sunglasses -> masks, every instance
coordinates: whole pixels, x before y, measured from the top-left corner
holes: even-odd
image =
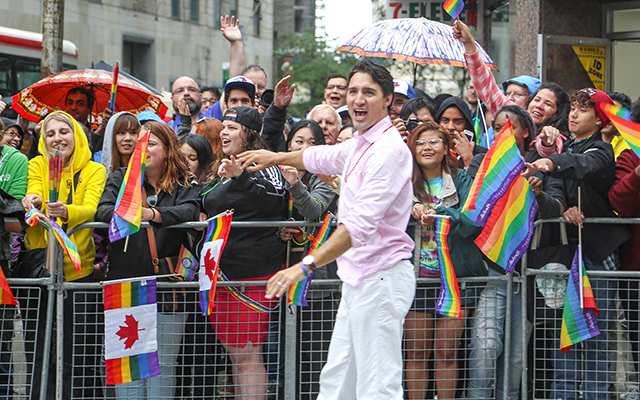
[[[147,196],[147,203],[150,207],[154,207],[157,205],[158,197],[156,194],[152,194]]]

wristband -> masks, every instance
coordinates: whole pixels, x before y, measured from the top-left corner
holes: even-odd
[[[298,265],[300,266],[304,273],[307,278],[311,276],[310,275],[305,266],[302,262],[299,262]]]
[[[156,213],[154,208],[152,208],[154,207],[150,208],[153,214],[152,218],[151,219],[152,222],[156,217]]]

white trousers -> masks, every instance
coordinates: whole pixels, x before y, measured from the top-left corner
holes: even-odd
[[[319,400],[399,400],[403,399],[402,378],[403,365],[402,356],[402,340],[404,319],[413,301],[416,285],[415,273],[412,264],[406,260],[398,263],[391,268],[379,271],[367,278],[356,288],[346,284],[342,284],[342,296],[330,344],[327,362],[321,373]]]

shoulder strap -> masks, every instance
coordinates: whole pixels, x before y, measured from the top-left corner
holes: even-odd
[[[149,227],[147,230],[147,234],[150,252],[154,269],[154,273],[158,274],[159,270],[158,263],[159,263],[155,233],[153,228]],[[142,201],[144,206],[148,206],[147,200],[147,194],[143,184],[142,189]]]

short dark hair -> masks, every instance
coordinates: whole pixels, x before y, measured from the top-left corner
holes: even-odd
[[[251,100],[252,107],[254,105],[256,100],[255,101],[254,93],[253,93],[248,89],[242,86],[237,86],[230,89],[225,94],[224,99],[224,103],[228,108],[228,102],[230,93],[235,90],[243,91],[244,92],[248,95]]]
[[[67,100],[69,96],[69,95],[78,93],[79,94],[85,95],[87,99],[87,104],[90,111],[93,107],[95,100],[95,96],[92,90],[88,88],[80,86],[76,86],[78,87],[71,88],[67,93],[65,99],[65,104]]]
[[[611,99],[618,102],[624,107],[630,110],[632,102],[630,97],[626,94],[621,92],[610,92],[608,94]]]
[[[519,106],[514,104],[510,104],[502,107],[495,115],[496,118],[501,112],[507,112],[513,114],[520,122],[523,128],[528,130],[529,134],[527,138],[525,138],[524,143],[525,149],[528,149],[529,145],[533,139],[536,135],[536,130],[535,125],[530,115],[526,110]],[[494,127],[495,125],[495,117],[494,119]],[[493,134],[496,135],[497,131]]]
[[[381,88],[384,96],[393,95],[394,91],[394,87],[393,78],[389,71],[383,66],[369,60],[363,60],[354,66],[349,75],[348,80],[348,85],[352,77],[357,73],[362,73],[369,74],[374,82],[378,84]]]
[[[290,131],[287,137],[286,146],[287,150],[297,131],[303,128],[309,128],[312,132],[317,145],[322,145],[326,144],[323,133],[322,129],[317,122],[309,119],[302,119],[293,126]]]
[[[325,86],[328,85],[329,80],[336,78],[341,78],[345,80],[346,81],[347,79],[348,78],[343,75],[338,73],[331,73],[326,80],[326,82]]]
[[[427,98],[421,98],[409,99],[403,106],[400,113],[400,118],[404,120],[408,119],[409,115],[417,113],[417,111],[423,108],[427,108],[432,116],[435,117],[436,111],[434,103]]]
[[[214,87],[207,86],[203,86],[200,91],[200,93],[207,92],[212,92],[218,98],[220,98],[221,94],[220,90],[218,88]]]

